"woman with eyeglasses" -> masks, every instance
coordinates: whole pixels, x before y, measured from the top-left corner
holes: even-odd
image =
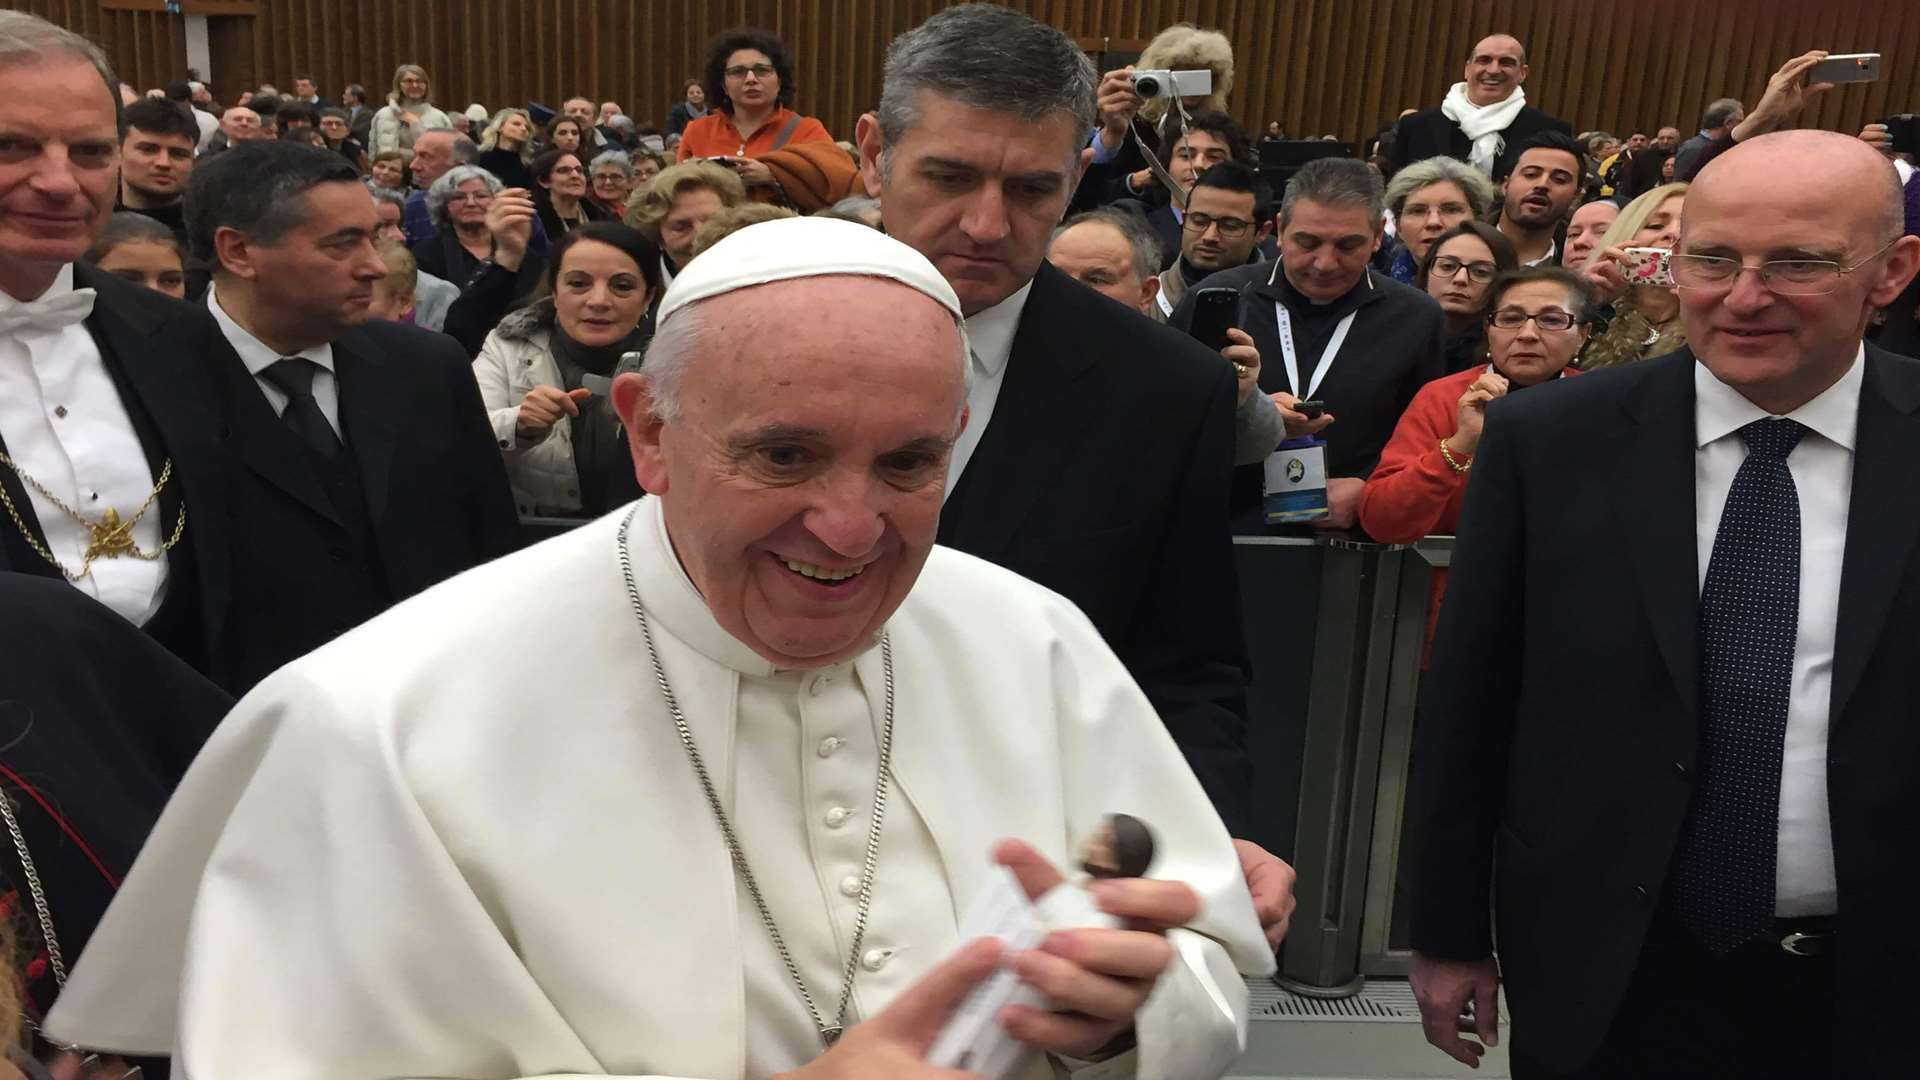
[[[1687,183],[1659,185],[1636,198],[1625,207],[1600,240],[1601,252],[1590,260],[1582,272],[1595,295],[1612,304],[1603,329],[1596,334],[1576,363],[1581,371],[1590,371],[1674,352],[1687,343],[1678,296],[1672,285],[1660,279],[1642,282],[1648,266],[1626,252],[1627,248],[1655,248],[1671,253],[1678,245]]]
[[[816,119],[793,111],[794,79],[787,50],[779,38],[763,30],[744,28],[721,34],[709,47],[704,80],[708,114],[690,121],[683,130],[676,161],[708,157],[733,170],[749,189],[771,189],[776,185],[773,173],[756,158],[794,144],[833,141],[826,128]]]
[[[534,160],[530,169],[536,182],[535,202],[541,224],[547,236],[556,240],[572,230],[596,221],[610,220],[612,215],[589,199],[588,174],[580,156],[568,151],[550,150]]]
[[[1417,393],[1402,416],[1361,494],[1358,520],[1369,536],[1382,543],[1410,543],[1426,535],[1454,532],[1489,404],[1501,397],[1573,373],[1568,366],[1589,337],[1590,293],[1580,276],[1559,267],[1532,267],[1501,274],[1488,288],[1486,327],[1490,361],[1430,382]]]
[[[1494,227],[1470,219],[1456,225],[1427,244],[1413,283],[1438,301],[1443,313],[1445,332],[1445,369],[1450,375],[1487,361],[1485,322],[1490,303],[1490,286],[1498,275],[1518,269],[1518,257],[1510,241]]]

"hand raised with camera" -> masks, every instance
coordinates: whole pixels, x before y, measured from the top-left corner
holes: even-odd
[[[1625,264],[1628,259],[1624,246],[1612,246],[1593,255],[1580,273],[1593,295],[1595,302],[1601,304],[1611,304],[1617,302],[1628,290],[1631,284],[1626,277]]]
[[[1100,140],[1109,152],[1118,151],[1124,143],[1129,127],[1143,101],[1134,90],[1128,78],[1134,69],[1129,66],[1106,72],[1098,89],[1097,107],[1101,122]]]
[[[1818,96],[1834,88],[1834,83],[1805,84],[1808,70],[1829,56],[1827,50],[1813,50],[1789,61],[1770,78],[1763,96],[1753,109],[1731,132],[1734,141],[1738,142],[1787,127],[1800,112]]]

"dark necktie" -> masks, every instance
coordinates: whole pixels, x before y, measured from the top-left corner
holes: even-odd
[[[298,357],[282,358],[265,369],[261,374],[290,399],[281,416],[282,423],[306,445],[329,460],[336,458],[342,450],[341,440],[314,397],[312,386],[317,366],[313,361]]]
[[[1733,480],[1717,533],[1700,602],[1698,626],[1702,669],[1703,728],[1698,787],[1676,861],[1672,893],[1674,909],[1711,953],[1720,955],[1773,929],[1779,792],[1797,632],[1801,524],[1797,491],[1786,460],[1807,429],[1791,419],[1769,419],[1752,422],[1739,430],[1748,451]]]

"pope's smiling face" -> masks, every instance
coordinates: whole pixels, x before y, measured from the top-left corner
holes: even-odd
[[[960,428],[965,395],[960,334],[953,317],[934,300],[904,285],[878,278],[831,276],[772,283],[717,296],[667,321],[695,317],[699,328],[678,383],[678,414],[665,422],[652,415],[651,384],[645,376],[622,376],[613,401],[632,437],[637,476],[645,490],[660,498],[674,552],[722,627],[767,659],[783,667],[818,667],[842,661],[863,649],[908,594],[933,545],[952,443]]]

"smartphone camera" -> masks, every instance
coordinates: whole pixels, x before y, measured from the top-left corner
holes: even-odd
[[[1920,114],[1906,113],[1890,117],[1885,121],[1892,139],[1891,149],[1897,153],[1920,155]]]

